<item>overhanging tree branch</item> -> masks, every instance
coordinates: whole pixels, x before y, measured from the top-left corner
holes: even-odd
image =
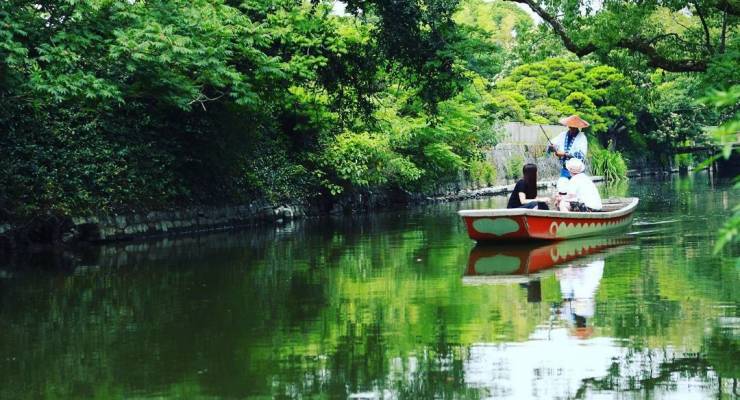
[[[568,35],[560,21],[556,18],[548,13],[534,1],[530,0],[507,0],[505,1],[515,2],[528,5],[529,7],[551,26],[561,39],[564,45],[568,50],[581,57],[591,53],[599,49],[594,44],[590,43],[584,46],[581,46],[575,43]]]
[[[717,4],[717,8],[725,11],[730,14],[734,16],[740,16],[740,4],[738,4],[737,0],[720,0]]]
[[[504,0],[511,2],[516,2],[521,4],[525,4],[550,25],[555,32],[560,38],[567,49],[580,57],[584,56],[599,50],[609,51],[612,48],[622,48],[642,55],[646,57],[650,66],[663,69],[670,72],[704,72],[707,68],[707,60],[682,59],[672,59],[660,54],[653,44],[666,35],[661,35],[651,38],[640,37],[624,38],[620,39],[614,45],[600,47],[596,44],[592,42],[581,44],[576,43],[568,34],[562,23],[555,17],[542,8],[536,0]]]
[[[650,43],[654,40],[640,37],[635,38],[626,38],[622,39],[617,43],[617,47],[634,51],[643,55],[646,57],[650,66],[672,72],[704,72],[707,68],[707,62],[703,60],[676,60],[667,58],[660,54]]]
[[[693,2],[694,6],[699,17],[704,31],[705,39],[705,43],[706,47],[711,54],[713,51],[713,47],[711,43],[711,38],[709,30],[704,14],[700,8],[698,2]]]
[[[655,36],[649,39],[646,43],[647,44],[652,46],[659,41],[665,39],[669,38],[673,38],[676,41],[684,44],[685,45],[689,45],[689,43],[684,40],[676,33],[666,33],[668,34],[663,34]]]

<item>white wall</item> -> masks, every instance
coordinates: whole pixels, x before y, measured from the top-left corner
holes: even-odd
[[[541,126],[545,131],[551,140],[560,133],[568,129],[561,125],[528,125],[518,122],[510,122],[505,125],[505,132],[500,141],[501,144],[515,144],[538,145],[547,145],[547,140],[540,127]]]

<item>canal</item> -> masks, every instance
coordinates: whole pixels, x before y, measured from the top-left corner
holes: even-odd
[[[301,398],[374,399],[477,398],[545,399],[558,398],[734,398],[740,391],[740,270],[737,246],[712,255],[719,229],[727,219],[740,194],[727,182],[711,180],[706,174],[637,179],[601,190],[612,195],[638,196],[641,200],[632,227],[616,236],[570,241],[551,247],[475,248],[455,212],[463,208],[503,207],[507,198],[497,197],[365,215],[309,220],[274,228],[86,248],[54,254],[15,255],[0,264],[0,398]],[[534,266],[534,254],[557,254],[555,266]]]

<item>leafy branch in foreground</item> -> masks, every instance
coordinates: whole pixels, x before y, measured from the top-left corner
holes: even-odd
[[[734,85],[725,91],[714,90],[701,101],[704,103],[713,106],[719,109],[729,110],[727,120],[718,127],[709,129],[709,133],[716,142],[722,146],[722,153],[714,156],[702,163],[702,167],[710,164],[722,157],[728,159],[732,155],[733,149],[733,145],[740,142],[740,99],[740,85]],[[740,204],[734,206],[732,216],[720,230],[718,239],[715,245],[714,252],[716,254],[727,244],[738,240],[740,230]],[[740,177],[735,176],[735,188],[740,190]]]

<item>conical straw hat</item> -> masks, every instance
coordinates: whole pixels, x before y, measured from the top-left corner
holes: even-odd
[[[589,123],[582,119],[576,115],[572,115],[570,116],[559,120],[560,124],[569,127],[581,128],[585,128],[589,127]]]

